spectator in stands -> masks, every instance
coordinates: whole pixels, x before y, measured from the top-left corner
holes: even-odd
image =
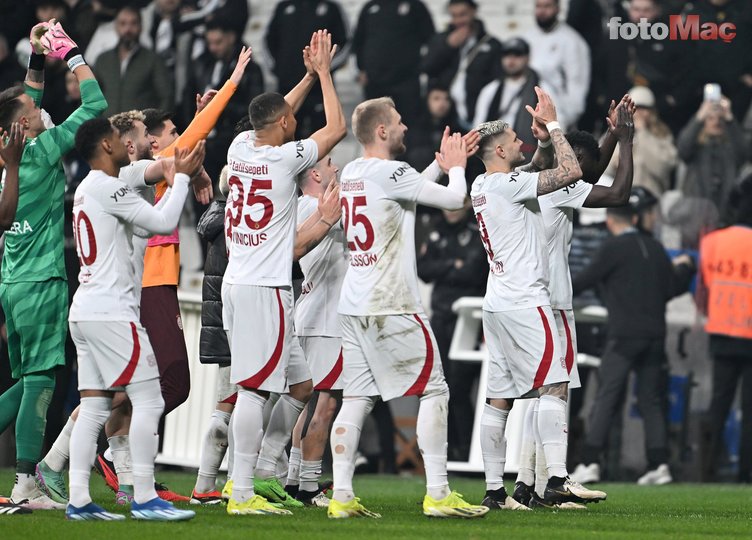
[[[700,232],[714,229],[720,224],[730,224],[727,204],[730,193],[736,185],[740,170],[745,161],[747,143],[741,127],[733,115],[731,102],[723,96],[719,102],[704,101],[699,109],[679,135],[677,142],[678,155],[686,165],[685,173],[678,186],[686,201],[689,199],[709,201],[710,205],[691,205],[691,215],[702,228],[696,232],[692,246],[696,246]]]
[[[696,43],[695,65],[700,67],[698,86],[705,83],[719,83],[724,94],[731,99],[734,117],[744,119],[752,99],[752,58],[749,53],[752,48],[752,4],[747,0],[696,0],[688,6],[686,14],[699,14],[701,24],[708,22],[719,24],[732,21],[737,27],[736,36],[728,43],[721,40],[701,40]]]
[[[421,49],[434,34],[434,25],[430,14],[422,0],[372,0],[365,4],[360,13],[352,44],[359,71],[359,82],[363,88],[365,99],[387,96],[392,97],[406,125],[410,126],[419,114],[421,99],[419,69],[421,58]]]
[[[734,206],[733,225],[705,236],[702,240],[700,250],[701,277],[704,289],[701,295],[701,306],[707,314],[705,329],[710,335],[709,345],[713,363],[713,383],[712,398],[707,418],[711,436],[710,447],[706,453],[708,460],[704,465],[706,477],[714,474],[718,459],[721,440],[737,386],[741,385],[741,407],[742,417],[740,438],[738,480],[749,483],[752,479],[752,320],[749,315],[752,304],[752,177],[747,177],[732,193],[733,198],[729,205]]]
[[[182,117],[184,125],[189,124],[196,111],[196,100],[212,89],[219,89],[231,75],[235,69],[243,43],[232,25],[222,19],[215,19],[207,24],[204,35],[207,51],[192,63],[187,86],[182,105]],[[227,149],[233,138],[234,126],[239,119],[248,114],[248,107],[252,99],[264,91],[263,73],[257,63],[251,61],[246,68],[246,73],[213,130],[207,138],[204,166],[211,179],[218,179],[220,170],[227,160]]]
[[[332,63],[332,71],[338,69],[346,63],[348,55],[348,27],[339,2],[331,0],[283,0],[278,3],[267,28],[265,39],[267,49],[273,62],[272,71],[277,78],[278,84],[277,91],[285,96],[303,77],[305,68],[300,60],[303,48],[309,44],[312,32],[324,28],[332,34],[332,43],[339,47]],[[317,83],[312,89],[296,115],[298,123],[296,137],[305,138],[325,124],[322,95],[320,87]]]
[[[431,298],[431,321],[450,393],[449,416],[449,454],[451,459],[467,459],[472,433],[472,426],[468,419],[473,418],[473,406],[470,400],[472,386],[478,373],[478,366],[462,362],[449,361],[449,350],[457,318],[451,307],[457,299],[467,296],[482,297],[485,293],[487,274],[486,253],[478,235],[478,228],[473,217],[468,197],[465,207],[456,211],[443,211],[443,218],[421,247],[417,264],[419,278],[427,283],[434,283]]]
[[[556,99],[556,94],[553,89],[540,82],[539,74],[529,67],[530,49],[528,42],[521,38],[514,38],[502,43],[502,56],[501,61],[503,72],[501,76],[484,87],[479,94],[476,104],[473,127],[483,122],[500,119],[512,126],[517,135],[525,144],[522,149],[523,152],[535,152],[537,142],[531,132],[531,118],[524,106],[529,105],[535,107],[538,99],[534,88],[539,85]]]
[[[536,26],[524,36],[531,46],[530,65],[540,76],[543,82],[553,89],[557,98],[557,113],[562,126],[570,127],[575,125],[585,109],[591,75],[590,51],[584,39],[565,22],[559,20],[560,10],[559,0],[536,0],[535,5]],[[626,92],[622,92],[609,95],[622,95]]]
[[[657,99],[656,106],[659,114],[675,133],[684,125],[699,101],[699,85],[695,74],[701,69],[695,59],[695,42],[688,40],[682,41],[666,39],[662,40],[643,40],[638,36],[633,39],[608,39],[606,44],[608,57],[608,63],[604,66],[608,71],[607,95],[623,95],[628,88],[635,86],[645,86],[650,88]],[[642,18],[650,22],[668,22],[668,16],[673,13],[661,10],[662,3],[658,0],[630,0],[627,12],[628,22],[638,24]]]
[[[235,31],[238,36],[242,37],[249,18],[249,0],[219,0],[217,8],[207,17],[209,22],[215,21],[229,26]],[[207,4],[210,0],[204,0],[202,4]]]
[[[421,70],[427,74],[430,80],[449,89],[456,106],[460,125],[465,129],[470,129],[474,118],[476,101],[482,88],[501,75],[501,43],[495,38],[486,32],[484,24],[477,16],[477,3],[473,0],[449,0],[450,25],[447,30],[434,36],[429,43],[427,52],[422,62]]]
[[[25,76],[25,72],[16,60],[15,55],[10,51],[7,39],[3,34],[0,34],[0,89],[4,89],[23,82]]]
[[[637,481],[640,485],[663,484],[673,482],[669,467],[667,428],[668,366],[665,350],[666,327],[665,310],[668,300],[686,291],[694,271],[692,260],[685,254],[671,262],[662,245],[651,235],[657,219],[657,199],[645,189],[633,188],[629,204],[624,207],[610,208],[607,212],[607,225],[613,237],[605,241],[589,266],[572,280],[574,294],[598,286],[609,315],[606,349],[602,356],[597,394],[587,433],[582,462],[572,474],[573,480],[583,483],[600,481],[600,453],[604,449],[614,417],[622,410],[630,372],[635,371],[638,380],[637,403],[644,423],[648,472]]]
[[[406,144],[407,148],[406,161],[418,170],[424,170],[434,160],[436,148],[439,148],[445,127],[449,126],[452,133],[460,131],[455,108],[447,88],[439,86],[434,86],[429,89],[427,97],[417,119],[413,124],[407,124],[409,129],[406,134]]]
[[[127,110],[152,108],[171,109],[173,105],[173,88],[172,81],[161,58],[157,54],[142,46],[139,40],[141,32],[141,13],[136,9],[129,7],[120,9],[115,20],[115,25],[119,40],[117,47],[101,54],[95,65],[95,72],[108,102],[108,108],[104,115],[110,115]]]
[[[659,117],[653,92],[645,87],[635,87],[628,91],[637,108],[634,117],[635,129],[633,158],[634,162],[634,187],[643,187],[657,196],[661,195],[667,190],[671,188],[672,174],[677,164],[677,151],[670,129]],[[613,178],[618,162],[618,151],[614,153],[605,174]]]

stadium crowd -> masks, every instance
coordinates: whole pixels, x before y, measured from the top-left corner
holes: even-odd
[[[0,366],[0,432],[16,423],[18,481],[6,509],[66,508],[69,519],[120,519],[92,502],[87,490],[92,462],[137,519],[189,519],[194,514],[165,502],[213,504],[226,500],[230,514],[281,513],[304,504],[328,507],[330,517],[380,517],[357,502],[351,485],[363,420],[371,413],[378,423],[385,470],[392,470],[394,426],[387,400],[402,395],[421,396],[416,429],[427,478],[426,515],[480,517],[490,508],[575,507],[607,496],[580,484],[601,481],[601,455],[632,371],[641,380],[637,403],[645,420],[647,469],[639,484],[671,483],[666,414],[668,398],[665,314],[667,301],[688,290],[693,273],[698,272],[697,304],[708,316],[713,378],[704,479],[713,479],[737,382],[742,386],[738,481],[749,482],[752,462],[751,181],[748,119],[752,95],[752,5],[743,0],[533,0],[535,23],[525,32],[508,35],[484,23],[482,0],[445,1],[449,25],[440,29],[422,0],[369,0],[353,21],[335,0],[281,0],[266,23],[263,43],[244,43],[247,26],[258,23],[247,0],[35,0],[4,3],[0,30],[0,122],[5,180],[0,205],[0,224],[6,231],[0,298],[5,318]],[[195,221],[205,260],[200,361],[220,365],[220,383],[194,492],[184,497],[153,481],[159,419],[185,402],[192,389],[177,294],[181,272],[178,221],[182,212]],[[480,434],[488,487],[482,505],[471,505],[447,487],[446,459],[465,459],[470,447],[471,394],[478,368],[447,358],[456,320],[451,306],[458,297],[485,295],[483,330],[493,366],[506,366],[509,339],[541,324],[555,336],[552,352],[520,339],[521,356],[561,355],[563,373],[508,366],[490,378]],[[573,306],[605,303],[609,316],[596,404],[571,479],[567,472],[566,393],[578,387]],[[733,40],[610,39],[612,21],[662,23],[672,16],[737,25]],[[372,232],[392,230],[398,221],[414,238],[402,239],[390,257],[417,263],[404,291],[370,274]],[[513,214],[532,221],[528,211],[560,235],[561,250],[548,244],[552,297],[524,279],[542,272],[533,259],[547,247],[528,239],[514,250],[504,233],[535,236],[514,220],[495,221],[488,216]],[[135,254],[132,275],[117,269],[132,257],[113,253],[110,283],[83,276],[82,268],[94,267],[80,240],[96,207],[112,249]],[[513,497],[504,492],[504,426],[513,401],[521,397],[536,398],[525,417],[520,471]],[[441,361],[404,368],[416,383],[401,388],[391,371],[370,364],[369,349],[402,366],[412,354],[412,334]],[[38,254],[23,247],[35,196],[53,201],[42,222],[64,215],[64,230],[35,241]],[[348,124],[335,89],[333,73],[354,61],[363,101]],[[409,163],[394,171],[362,161],[334,164],[330,153],[350,131],[370,158]],[[385,219],[357,212],[376,184],[382,199],[413,208]],[[273,245],[262,231],[294,195],[298,208],[283,223],[292,233]],[[276,320],[297,332],[268,344],[241,330],[251,305],[274,307],[251,312],[262,335],[277,336]],[[119,349],[124,366],[82,370],[79,359]],[[126,280],[137,304],[93,307]],[[287,358],[278,365],[230,363],[233,352],[253,349],[265,358]],[[268,174],[261,162],[292,182],[281,195],[251,176]],[[348,365],[362,363],[368,376],[343,387],[340,335]],[[108,342],[90,312],[102,313],[112,332],[141,344],[136,354],[127,342]],[[432,283],[429,326],[412,282]],[[514,258],[529,276],[500,278],[499,244],[508,265]],[[386,334],[359,333],[359,326],[386,313]],[[514,194],[499,180],[528,158]],[[335,489],[319,480],[330,441]],[[135,319],[116,333],[111,311],[132,309]],[[232,478],[220,493],[214,486],[226,452]],[[516,305],[533,311],[510,318],[509,296],[523,292]],[[111,186],[113,204],[138,192],[129,211],[107,206]],[[609,209],[588,223],[578,217],[584,207]],[[567,256],[594,234],[598,241],[577,251],[570,275]],[[40,116],[19,128],[20,109],[13,103]],[[262,263],[252,262],[246,248],[263,246]],[[31,166],[41,181],[32,190],[24,185]],[[342,301],[326,314],[315,302],[336,302],[342,288]],[[287,266],[303,292],[293,300]],[[70,404],[70,387],[81,387],[81,405]],[[499,151],[511,132],[518,150]],[[33,315],[43,305],[50,319],[37,324]],[[327,282],[326,301],[311,292]],[[443,413],[447,433],[432,429]],[[309,358],[333,357],[323,368]],[[666,247],[686,254],[670,260]],[[46,358],[29,367],[28,356]],[[378,184],[392,175],[396,186]],[[247,210],[263,203],[262,215]]]

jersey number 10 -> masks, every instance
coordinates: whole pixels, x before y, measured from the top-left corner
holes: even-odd
[[[85,212],[79,210],[75,216],[73,226],[74,239],[75,239],[80,266],[90,266],[94,264],[97,254],[97,249],[96,240],[91,222]],[[86,235],[88,247],[88,255],[85,254],[82,239],[82,234]]]

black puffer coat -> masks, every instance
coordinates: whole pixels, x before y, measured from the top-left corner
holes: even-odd
[[[226,333],[223,328],[221,291],[223,278],[228,262],[225,240],[224,227],[225,199],[214,199],[200,219],[197,228],[198,234],[209,243],[204,270],[204,275],[202,287],[202,303],[200,343],[200,362],[204,364],[230,364],[231,356]]]

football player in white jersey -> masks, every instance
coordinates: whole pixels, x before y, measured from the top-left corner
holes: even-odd
[[[316,397],[306,406],[293,431],[287,482],[285,489],[306,505],[328,507],[329,499],[320,491],[319,482],[330,426],[337,408],[338,398],[341,397],[343,360],[341,349],[341,337],[337,309],[342,282],[348,265],[343,232],[338,215],[325,238],[299,261],[304,277],[301,294],[295,305],[295,329],[311,372]],[[328,187],[337,183],[338,168],[328,155],[300,174],[299,184],[303,194],[298,200],[298,224],[303,223],[317,208],[319,197],[323,195]]]
[[[89,493],[89,475],[96,451],[96,440],[110,413],[114,390],[125,388],[133,409],[129,439],[133,463],[134,493],[131,514],[135,519],[156,520],[183,520],[193,518],[194,512],[177,509],[157,496],[154,486],[154,459],[158,446],[157,428],[164,406],[159,384],[159,374],[148,337],[139,322],[138,301],[134,293],[134,267],[131,261],[133,228],[137,226],[153,233],[166,233],[176,226],[187,194],[190,177],[200,169],[205,151],[202,143],[191,153],[177,151],[175,159],[176,174],[173,195],[161,211],[155,209],[115,176],[129,162],[127,150],[112,124],[107,119],[93,119],[84,123],[76,134],[76,149],[92,169],[76,190],[73,214],[73,226],[81,268],[79,275],[80,286],[74,296],[69,317],[72,337],[78,352],[81,407],[71,435],[70,498],[65,517],[74,520],[121,520],[124,516],[107,512],[92,502]]]
[[[301,355],[302,367],[290,361],[296,339],[293,331],[291,277],[297,206],[297,175],[329,152],[346,135],[346,124],[330,73],[332,46],[330,33],[320,31],[315,33],[305,54],[307,73],[303,80],[286,98],[276,93],[261,94],[250,103],[249,112],[254,131],[239,134],[228,149],[229,185],[226,230],[229,259],[222,288],[223,316],[232,355],[231,382],[241,387],[238,393],[233,431],[235,448],[232,496],[226,509],[231,514],[290,513],[272,505],[263,497],[254,493],[254,465],[258,476],[273,483],[276,461],[286,445],[293,427],[312,390],[309,371]],[[296,123],[294,114],[318,77],[323,93],[326,125],[306,140],[293,141]],[[264,450],[259,456],[262,440],[262,411],[270,392],[286,393],[275,406],[269,425],[279,424],[290,427],[277,430],[279,436],[264,438]]]
[[[464,174],[467,157],[466,142],[457,134],[446,137],[436,161],[450,175],[447,188],[435,183],[437,175],[430,179],[395,157],[405,152],[404,137],[407,130],[390,97],[364,101],[354,110],[352,122],[355,135],[363,147],[363,156],[348,164],[341,175],[343,225],[349,252],[349,263],[338,306],[340,317],[344,361],[343,378],[343,405],[332,427],[331,444],[333,458],[334,494],[328,508],[329,518],[381,517],[362,506],[354,495],[352,483],[355,456],[363,423],[379,396],[385,401],[405,395],[420,396],[417,424],[418,442],[426,469],[427,493],[422,504],[425,515],[441,517],[480,517],[488,511],[485,507],[471,505],[449,489],[447,475],[447,427],[448,393],[435,340],[419,297],[414,238],[415,212],[418,203],[449,210],[461,209],[467,192]]]
[[[581,388],[577,364],[577,346],[574,315],[572,307],[572,288],[568,260],[572,237],[574,210],[584,207],[610,207],[624,205],[628,200],[633,180],[632,141],[634,132],[633,115],[634,105],[627,94],[617,106],[612,106],[607,117],[608,133],[601,147],[591,134],[584,132],[570,132],[566,137],[576,156],[583,172],[582,180],[539,198],[546,233],[548,248],[550,280],[549,286],[551,305],[554,315],[561,347],[565,352],[565,361],[570,378],[569,389]],[[537,402],[528,408],[524,419],[519,469],[513,499],[525,505],[546,505],[543,498],[547,478],[536,478],[535,470],[545,470],[545,457],[536,444],[534,434],[535,417],[539,406]],[[616,142],[619,142],[620,164],[611,187],[596,185],[611,158]],[[546,148],[551,149],[549,133],[536,121],[533,125],[533,133]],[[553,162],[553,151],[541,151],[539,167],[548,168]],[[567,508],[571,503],[560,503],[560,507]]]
[[[522,142],[504,121],[485,122],[476,128],[481,136],[479,155],[487,170],[473,182],[471,197],[482,241],[488,254],[490,270],[483,308],[483,326],[490,357],[486,404],[481,419],[481,442],[486,480],[486,495],[482,503],[490,508],[526,509],[507,495],[503,485],[503,475],[506,458],[505,425],[514,399],[540,396],[538,431],[546,458],[549,479],[546,492],[593,498],[593,493],[569,481],[566,469],[567,432],[566,427],[566,407],[568,376],[563,352],[558,339],[554,339],[555,321],[550,305],[548,256],[545,230],[538,197],[555,191],[580,179],[582,174],[578,161],[558,122],[553,102],[545,92],[536,86],[539,101],[536,109],[528,108],[533,117],[548,128],[558,164],[556,168],[533,173],[517,169],[526,160],[520,150]]]

